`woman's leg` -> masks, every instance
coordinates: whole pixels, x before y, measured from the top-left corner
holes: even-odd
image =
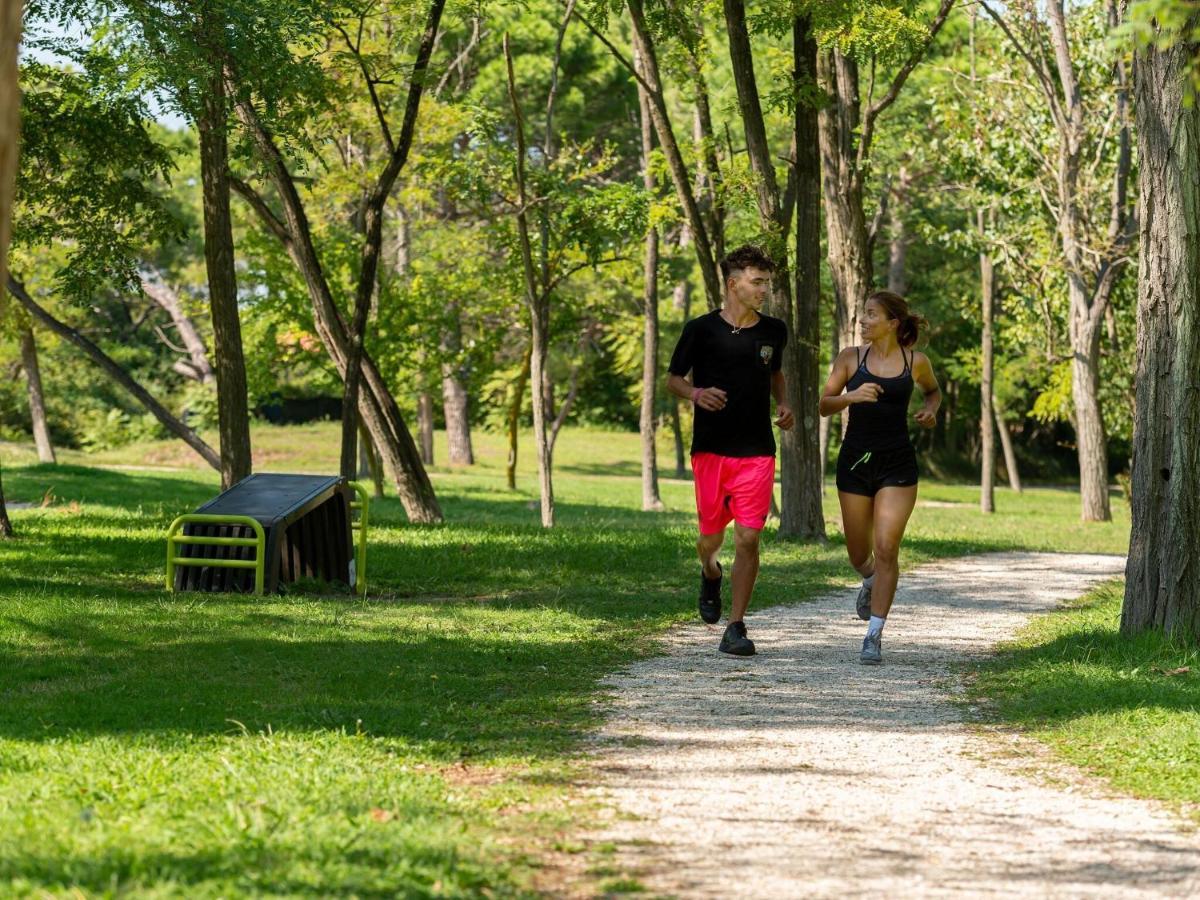
[[[838,496],[841,509],[843,530],[850,563],[863,577],[868,577],[875,572],[875,562],[872,557],[872,538],[875,498],[868,496],[839,491]]]
[[[898,550],[909,518],[915,505],[917,490],[916,485],[909,487],[885,487],[880,489],[875,496],[873,515],[875,578],[871,595],[871,614],[885,619],[893,602],[898,579]]]

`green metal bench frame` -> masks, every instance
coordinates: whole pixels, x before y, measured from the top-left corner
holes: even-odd
[[[221,568],[234,568],[255,569],[255,594],[262,596],[264,587],[265,533],[263,527],[256,519],[248,516],[200,514],[193,513],[180,516],[173,521],[167,532],[167,557],[166,586],[168,591],[174,591],[175,571],[177,566],[209,566]],[[176,548],[182,544],[210,546],[255,547],[255,560],[236,560],[201,557],[182,557],[177,555]],[[255,538],[244,538],[193,536],[182,534],[183,526],[193,524],[240,526],[249,527],[254,531]]]
[[[366,595],[366,575],[367,535],[369,523],[369,498],[366,488],[360,483],[356,481],[349,481],[347,486],[353,489],[358,498],[357,502],[350,502],[351,524],[352,532],[356,532],[355,568],[356,572],[356,591],[361,597]],[[354,511],[360,512],[357,521],[354,520]]]

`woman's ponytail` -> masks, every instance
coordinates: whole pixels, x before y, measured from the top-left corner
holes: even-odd
[[[884,308],[889,318],[898,320],[897,341],[903,348],[909,348],[915,345],[922,330],[928,328],[928,322],[923,316],[909,311],[907,300],[892,291],[878,290],[869,295],[868,300],[873,300]]]

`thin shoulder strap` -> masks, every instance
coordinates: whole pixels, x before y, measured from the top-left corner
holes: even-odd
[[[861,365],[861,359],[860,348],[855,344],[856,360],[856,367]]]
[[[904,356],[903,349],[902,347],[902,355],[905,359],[905,372],[910,373],[912,369],[912,364],[913,358],[912,354],[914,352],[910,349],[908,356]]]

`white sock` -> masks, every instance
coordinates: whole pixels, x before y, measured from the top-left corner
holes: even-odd
[[[863,578],[863,585],[869,588],[871,588],[875,579],[875,572],[870,575]]]
[[[867,635],[870,637],[876,637],[880,636],[886,621],[886,617],[881,617],[872,615],[869,621]]]

